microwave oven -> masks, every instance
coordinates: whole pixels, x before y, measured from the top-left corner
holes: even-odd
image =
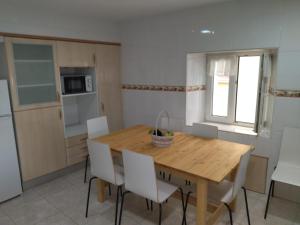
[[[90,75],[75,75],[77,76],[65,75],[67,76],[62,76],[62,86],[63,94],[72,94],[81,93],[92,92],[93,90],[93,86],[92,81],[93,83],[92,76]]]

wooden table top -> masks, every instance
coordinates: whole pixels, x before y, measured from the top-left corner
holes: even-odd
[[[114,151],[120,152],[124,149],[126,149],[152,156],[156,164],[181,172],[186,173],[192,176],[201,178],[216,182],[221,182],[239,163],[241,155],[242,155],[253,148],[249,145],[245,145],[218,139],[208,139],[187,134],[180,132],[175,132],[172,145],[166,148],[158,148],[151,144],[151,135],[147,134],[150,128],[144,125],[139,125],[115,132],[108,135],[96,138],[94,140],[110,145],[110,148]]]

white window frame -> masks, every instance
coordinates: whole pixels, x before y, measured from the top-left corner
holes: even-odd
[[[228,55],[233,55],[237,56],[237,66],[239,66],[239,61],[240,57],[251,56],[260,56],[260,63],[259,80],[257,98],[257,105],[256,110],[255,123],[249,123],[239,122],[235,120],[236,114],[236,104],[238,85],[238,76],[239,70],[237,67],[235,76],[230,76],[229,86],[228,105],[228,117],[216,116],[212,115],[213,99],[213,82],[214,76],[209,76],[207,72],[207,99],[206,97],[207,102],[206,107],[207,105],[206,112],[206,121],[218,123],[222,123],[232,125],[255,128],[257,125],[258,113],[260,109],[260,104],[259,106],[260,99],[261,87],[262,71],[262,67],[263,51],[250,51],[248,52],[240,52],[236,53],[228,52]],[[224,55],[224,53],[221,54]]]

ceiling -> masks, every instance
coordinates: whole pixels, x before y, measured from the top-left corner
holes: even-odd
[[[230,0],[0,0],[1,5],[7,4],[11,7],[17,7],[27,11],[34,11],[38,10],[41,12],[46,11],[49,13],[53,12],[53,15],[60,14],[75,16],[104,19],[115,21],[119,21],[132,19],[141,17],[154,15],[196,7],[201,5],[227,1]]]

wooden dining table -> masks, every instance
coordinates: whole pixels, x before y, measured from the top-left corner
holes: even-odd
[[[196,184],[196,196],[195,200],[196,208],[196,224],[201,225],[214,224],[223,210],[223,204],[215,205],[208,204],[208,182],[220,183],[226,178],[234,179],[236,170],[239,164],[241,156],[252,149],[252,146],[216,139],[210,139],[192,135],[181,132],[175,132],[173,142],[171,146],[163,148],[155,147],[152,143],[149,133],[150,127],[143,125],[137,125],[110,134],[93,139],[95,141],[107,144],[110,146],[113,154],[121,154],[123,149],[131,150],[140,153],[148,155],[153,157],[156,167],[160,170],[164,170],[175,176],[178,176],[185,180],[188,180]],[[105,199],[105,182],[98,179],[98,201],[103,202]],[[232,207],[234,211],[234,201]]]

